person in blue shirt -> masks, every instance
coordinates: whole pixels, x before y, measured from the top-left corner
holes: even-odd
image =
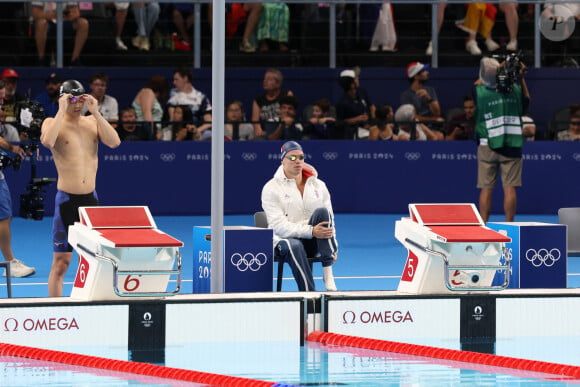
[[[63,81],[59,75],[55,73],[51,73],[46,80],[45,85],[45,90],[36,96],[35,99],[37,101],[42,105],[44,109],[45,117],[54,117],[58,111],[59,105],[58,98],[59,100],[59,91]]]

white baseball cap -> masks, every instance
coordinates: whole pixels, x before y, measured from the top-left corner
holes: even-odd
[[[340,73],[340,77],[346,77],[355,78],[356,76],[355,72],[356,71],[348,69],[350,70],[344,70]]]
[[[412,78],[416,75],[420,73],[422,71],[428,70],[430,66],[427,64],[423,64],[420,62],[413,62],[408,65],[406,69],[407,76],[408,78]]]

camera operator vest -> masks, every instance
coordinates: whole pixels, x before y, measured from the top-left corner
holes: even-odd
[[[521,85],[513,84],[513,90],[508,94],[504,94],[481,85],[476,85],[476,101],[477,105],[476,120],[476,131],[478,136],[481,140],[480,143],[485,144],[486,140],[490,148],[495,149],[506,147],[510,147],[521,148],[523,143],[521,118],[523,111],[523,97]]]

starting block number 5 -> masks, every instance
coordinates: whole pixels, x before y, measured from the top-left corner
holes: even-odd
[[[416,273],[418,264],[418,258],[413,252],[409,251],[407,260],[404,269],[401,279],[403,281],[412,282]]]

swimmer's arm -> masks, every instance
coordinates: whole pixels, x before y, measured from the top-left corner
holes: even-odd
[[[92,114],[97,123],[97,131],[100,141],[109,147],[114,148],[118,147],[122,143],[117,132],[112,126],[101,114],[97,112],[97,114]]]
[[[102,115],[98,109],[98,103],[96,99],[91,95],[84,94],[84,96],[86,99],[86,105],[93,118],[96,120],[97,128],[97,134],[100,141],[111,148],[115,148],[119,146],[121,142],[117,132],[113,127]]]
[[[55,144],[59,134],[60,127],[62,126],[64,114],[60,109],[54,118],[50,117],[46,118],[43,123],[41,129],[41,134],[40,139],[42,144],[49,149],[53,148]]]
[[[54,118],[49,117],[45,119],[42,125],[41,130],[41,135],[40,139],[42,144],[51,150],[54,146],[58,137],[61,126],[62,127],[66,110],[68,109],[69,103],[69,99],[71,95],[67,93],[59,97],[59,108]]]

